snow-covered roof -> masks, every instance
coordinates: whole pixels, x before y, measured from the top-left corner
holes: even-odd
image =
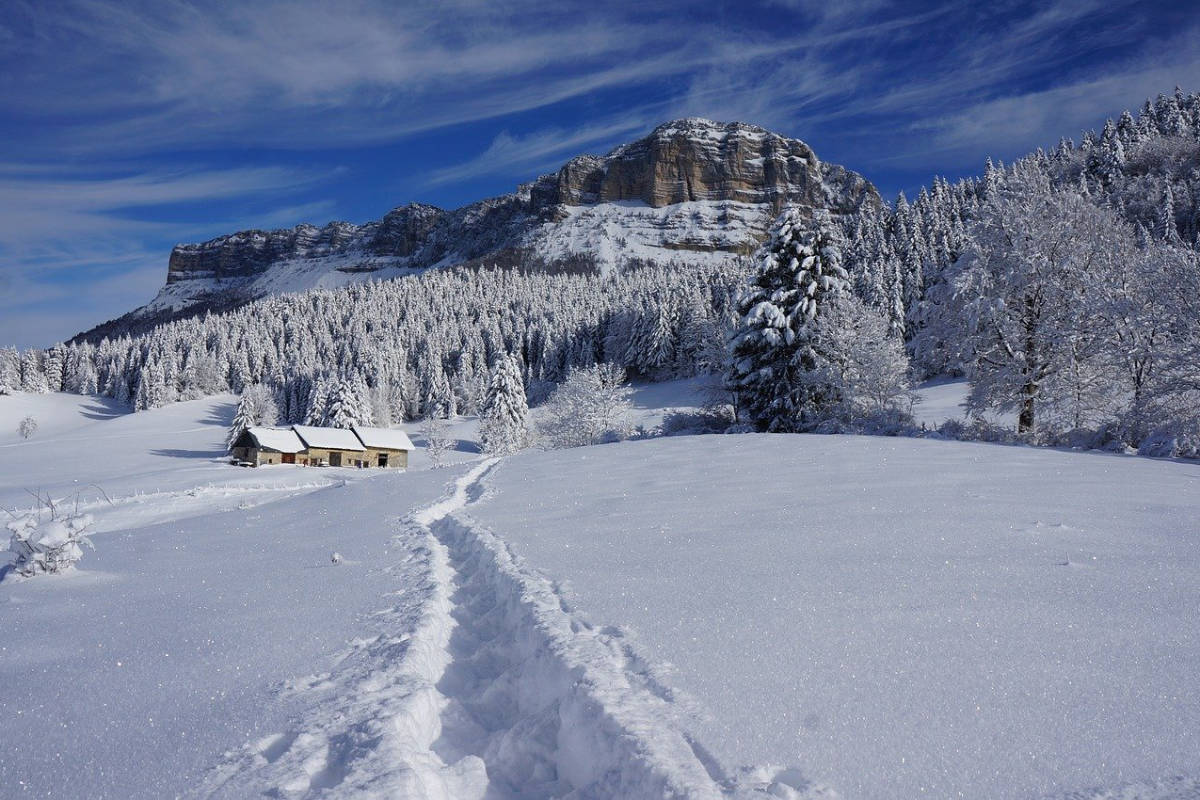
[[[316,448],[362,452],[365,448],[358,438],[351,430],[347,429],[295,425],[291,428],[309,448]]]
[[[285,453],[298,453],[305,449],[305,445],[293,430],[267,427],[249,427],[246,432],[252,437],[259,447]]]
[[[372,427],[353,426],[352,430],[366,447],[409,451],[414,449],[411,440],[403,430]]]

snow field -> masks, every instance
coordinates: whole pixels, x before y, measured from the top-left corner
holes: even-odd
[[[1200,593],[1200,467],[1148,459],[954,442],[839,436],[738,435],[661,439],[510,457],[491,477],[496,492],[469,510],[519,559],[546,572],[575,614],[621,626],[644,660],[666,671],[675,695],[695,698],[704,713],[683,719],[685,733],[711,754],[711,773],[738,776],[746,764],[796,765],[792,772],[849,798],[1193,797],[1200,770],[1200,699],[1194,674],[1200,651],[1195,599]]]
[[[241,797],[262,791],[276,797],[459,798],[709,798],[748,795],[751,790],[707,772],[708,756],[682,733],[679,703],[626,644],[619,629],[593,627],[575,616],[552,584],[515,560],[501,541],[469,520],[461,509],[483,496],[483,479],[496,461],[483,461],[459,479],[448,497],[406,518],[396,542],[411,554],[404,567],[404,583],[413,588],[396,607],[383,612],[372,622],[381,632],[313,685],[324,697],[286,731],[264,737],[228,757],[196,795],[208,798]],[[775,796],[800,797],[785,773],[759,781],[775,788]]]
[[[20,395],[0,400],[0,416],[42,407],[41,447],[0,437],[0,497],[28,501],[23,485],[39,475],[61,497],[80,484],[103,483],[115,502],[94,499],[107,527],[74,575],[0,584],[0,719],[0,797],[13,785],[27,795],[140,797],[485,798],[949,797],[1181,800],[1200,796],[1200,713],[1193,674],[1200,652],[1194,598],[1200,595],[1197,465],[1104,455],[926,440],[808,436],[674,437],[476,462],[473,418],[452,421],[455,467],[430,471],[417,450],[410,474],[286,467],[236,470],[217,457],[230,397],[117,416],[93,412],[91,397]],[[638,388],[634,419],[650,428],[668,408],[695,408],[694,381]],[[940,389],[938,414],[952,412],[960,385]]]
[[[223,443],[237,399],[231,395],[222,395],[132,414],[108,399],[59,393],[45,394],[0,395],[0,506],[13,510],[34,508],[33,491],[95,516],[94,534],[129,529],[224,510],[243,510],[261,503],[367,477],[368,471],[348,469],[304,469],[289,467],[242,469],[230,467]],[[28,414],[39,420],[39,431],[27,441],[15,435],[17,420]]]
[[[437,495],[447,476],[432,472],[385,474],[245,510],[211,513],[157,525],[101,534],[74,574],[0,583],[0,616],[5,631],[0,643],[0,797],[19,786],[23,796],[64,798],[85,797],[158,798],[187,795],[226,749],[286,729],[286,721],[310,706],[314,694],[331,687],[321,675],[359,657],[380,607],[403,605],[412,588],[405,571],[411,553],[389,540],[389,528],[411,505],[424,506]],[[335,550],[345,557],[336,567],[329,558]]]

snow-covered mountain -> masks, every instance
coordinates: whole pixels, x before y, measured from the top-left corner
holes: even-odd
[[[166,284],[152,303],[82,335],[90,339],[139,328],[206,309],[224,310],[270,294],[402,276],[415,271],[464,263],[533,264],[549,270],[610,269],[632,261],[715,261],[750,252],[764,239],[770,222],[785,205],[846,213],[881,202],[877,191],[867,179],[840,166],[821,162],[807,144],[749,124],[687,119],[664,123],[644,138],[619,147],[603,157],[585,155],[571,159],[557,171],[520,186],[515,192],[450,210],[415,203],[395,208],[381,219],[361,225],[336,221],[319,228],[308,224],[274,231],[246,230],[201,243],[176,245],[170,257]]]

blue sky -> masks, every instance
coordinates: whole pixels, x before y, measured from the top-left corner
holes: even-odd
[[[987,155],[1008,159],[1092,127],[1160,92],[1200,90],[1200,5],[1079,0],[973,3],[789,0],[720,3],[445,0],[440,2],[246,3],[7,0],[0,22],[0,282],[0,344],[46,345],[142,304],[163,284],[170,246],[240,229],[344,219],[362,223],[410,200],[451,207],[506,191],[582,152],[601,153],[670,119],[687,115],[751,122],[806,140],[821,157],[864,173],[889,197],[902,188],[911,192],[937,175],[976,175]]]

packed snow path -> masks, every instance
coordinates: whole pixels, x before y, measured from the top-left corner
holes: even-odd
[[[773,796],[798,797],[805,784],[792,770],[773,773],[749,771],[739,781],[719,774],[703,750],[688,739],[678,721],[684,707],[651,674],[616,629],[592,627],[574,615],[551,582],[527,570],[494,535],[472,522],[461,510],[485,494],[484,478],[495,467],[495,460],[480,463],[459,479],[447,498],[406,517],[396,538],[409,556],[397,570],[408,588],[397,592],[397,603],[375,615],[380,634],[367,640],[328,674],[315,676],[300,688],[321,696],[291,729],[263,738],[226,758],[199,793],[202,797],[231,798],[264,792],[277,797],[432,798],[507,800],[511,798],[723,798],[772,790]]]

